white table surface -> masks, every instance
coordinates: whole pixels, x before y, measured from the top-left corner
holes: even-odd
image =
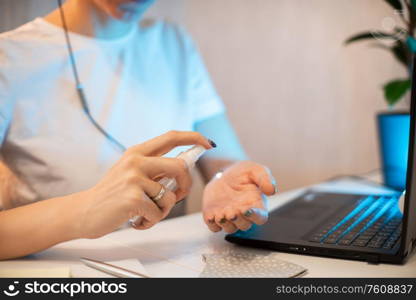
[[[201,255],[205,253],[217,253],[235,247],[241,249],[245,248],[225,242],[223,233],[211,233],[203,222],[201,213],[190,215],[164,221],[145,231],[138,231],[130,228],[119,230],[99,239],[91,240],[83,239],[62,243],[40,253],[19,259],[0,262],[0,268],[23,268],[27,269],[36,268],[70,267],[73,277],[108,277],[108,275],[86,267],[79,261],[79,257],[86,257],[104,261],[123,261],[119,264],[123,266],[129,265],[133,270],[142,270],[139,260],[151,277],[198,277],[204,266]],[[416,277],[416,256],[412,255],[405,265],[371,264],[364,262],[285,253],[281,252],[278,256],[284,260],[302,265],[309,270],[303,277]],[[366,192],[381,192],[378,188],[353,182],[339,181],[334,183],[324,184],[316,187],[322,189],[350,190]],[[279,194],[270,198],[270,210],[289,201],[302,192],[305,188]]]

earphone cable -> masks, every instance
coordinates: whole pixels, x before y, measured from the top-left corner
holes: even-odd
[[[76,85],[77,94],[79,98],[84,112],[94,127],[112,143],[115,145],[123,152],[126,150],[126,147],[115,138],[106,131],[94,118],[91,114],[86,97],[84,92],[83,87],[79,78],[76,62],[73,52],[72,46],[69,35],[65,17],[64,10],[62,6],[62,0],[57,0],[59,8],[62,24],[64,30],[65,38],[70,60],[70,62]]]

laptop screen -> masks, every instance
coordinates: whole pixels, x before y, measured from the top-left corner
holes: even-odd
[[[414,165],[416,162],[416,140],[415,136],[416,126],[416,56],[414,56],[413,65],[412,85],[411,96],[411,107],[410,130],[410,134],[408,158],[406,191],[406,196],[404,208],[403,222],[401,252],[405,254],[409,253],[415,245],[416,231],[416,175],[415,173],[416,169]]]

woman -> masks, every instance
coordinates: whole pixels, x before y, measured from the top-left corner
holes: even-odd
[[[144,216],[153,207],[138,229],[149,228],[164,217],[173,206],[173,199],[158,210],[147,201],[161,190],[154,175],[161,173],[178,177],[182,173],[180,188],[176,193],[176,202],[187,194],[190,185],[189,174],[163,165],[158,157],[179,145],[198,144],[211,147],[202,135],[210,137],[219,143],[221,150],[210,150],[201,160],[198,166],[205,179],[210,181],[204,191],[203,204],[204,221],[212,231],[234,232],[238,229],[247,230],[253,223],[262,224],[267,220],[267,212],[262,195],[275,193],[272,177],[263,166],[248,161],[228,121],[223,104],[217,95],[201,60],[190,38],[179,28],[165,22],[138,22],[153,0],[68,0],[62,8],[0,36],[0,138],[3,161],[3,177],[7,177],[12,186],[3,188],[2,204],[4,209],[15,208],[0,212],[0,258],[23,255],[43,249],[61,241],[81,236],[96,237],[109,232],[127,220],[133,209],[125,211],[122,203],[117,201],[125,192],[135,199],[125,200]],[[139,184],[137,176],[132,177],[136,180],[121,179],[134,171],[120,167],[130,163],[132,153],[140,156],[154,168],[154,173],[135,159],[134,168],[145,174],[143,183]],[[63,28],[68,30],[69,41],[75,60],[70,60]],[[128,192],[125,182],[140,185],[143,192]],[[116,220],[106,223],[106,219],[100,216],[100,209],[108,209],[108,218]],[[66,236],[60,234],[65,226],[76,226]],[[78,92],[90,108],[83,112]],[[44,199],[51,199],[18,208],[14,207]],[[150,144],[150,151],[133,150]],[[80,209],[84,212],[80,222],[70,222],[79,217]],[[42,232],[32,235],[33,228],[43,228]],[[104,134],[94,127],[94,122],[104,129]],[[31,241],[15,237],[31,235]],[[226,168],[222,176],[213,176],[220,170]],[[175,149],[167,155],[173,156],[181,149]],[[18,254],[12,254],[11,248],[20,249]],[[89,217],[89,213],[97,215],[97,219]],[[158,139],[145,142],[158,135]],[[124,214],[117,213],[117,209],[123,210]]]

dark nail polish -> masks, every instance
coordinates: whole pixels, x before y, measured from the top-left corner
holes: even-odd
[[[234,216],[234,217],[229,220],[231,221],[236,221],[238,218],[238,216]]]
[[[252,209],[248,209],[244,214],[244,216],[248,217],[252,215],[253,214],[253,210]]]
[[[209,139],[208,140],[210,144],[213,148],[216,148],[217,146],[215,142]]]
[[[224,219],[223,217],[219,222],[219,223],[224,224],[226,221],[225,217]]]

